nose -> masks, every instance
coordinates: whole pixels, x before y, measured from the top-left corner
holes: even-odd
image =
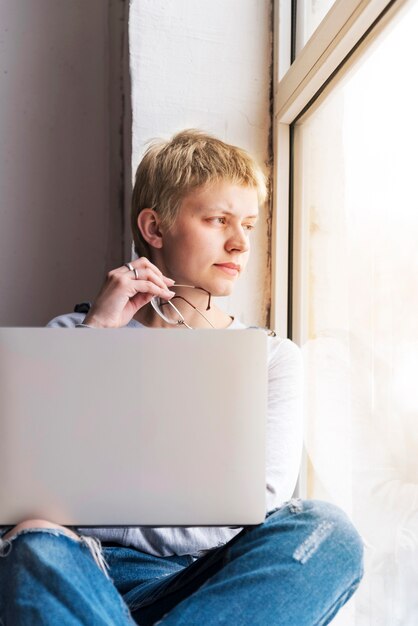
[[[240,224],[232,229],[226,242],[225,248],[228,252],[237,251],[241,252],[241,253],[249,251],[249,242],[248,233]]]

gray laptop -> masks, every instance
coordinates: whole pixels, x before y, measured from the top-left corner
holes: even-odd
[[[153,525],[249,525],[263,522],[265,514],[265,428],[267,405],[267,337],[263,330],[148,330],[128,329],[102,330],[31,328],[1,328],[0,336],[0,525],[14,524],[24,519],[41,517],[61,524],[82,526]]]

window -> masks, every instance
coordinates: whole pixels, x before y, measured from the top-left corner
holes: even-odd
[[[336,29],[332,45],[345,48],[331,62],[324,48],[319,58],[311,59],[310,69],[302,68],[304,49],[278,85],[276,101],[276,192],[275,291],[275,322],[281,333],[287,332],[303,347],[306,375],[306,453],[300,482],[303,496],[331,500],[347,511],[366,540],[366,576],[351,605],[336,618],[336,625],[418,624],[416,589],[418,568],[418,325],[415,321],[418,301],[418,202],[415,188],[418,135],[418,89],[413,73],[418,53],[418,4],[411,0],[380,4],[380,14],[372,14],[378,3],[368,2],[369,21],[357,13],[357,21]],[[339,2],[328,13],[327,19],[338,20]],[[321,48],[315,40],[322,23],[306,45]]]
[[[322,22],[329,10],[336,0],[300,0],[296,2],[296,54],[298,54],[321,22]]]

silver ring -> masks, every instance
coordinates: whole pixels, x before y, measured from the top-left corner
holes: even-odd
[[[126,268],[127,267],[130,271],[135,271],[134,268],[130,262],[128,262],[124,264]]]
[[[133,268],[134,273],[135,275],[135,279],[139,279],[139,274],[137,269],[135,268]]]

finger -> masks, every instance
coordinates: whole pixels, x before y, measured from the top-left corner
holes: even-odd
[[[160,269],[145,257],[141,257],[131,262],[132,266],[137,268],[138,270],[141,268],[145,269],[149,269],[156,273],[160,277],[168,284],[172,284],[176,281],[174,279],[164,276]]]
[[[175,296],[175,292],[171,291],[166,287],[162,288],[151,281],[141,280],[137,280],[132,282],[136,292],[146,294],[152,294],[152,296],[158,296],[168,300]]]
[[[149,268],[145,270],[137,270],[138,274],[139,274],[138,278],[133,277],[134,280],[146,280],[154,283],[163,289],[167,289],[167,284],[161,276],[156,274],[154,271]]]
[[[163,279],[165,283],[169,286],[173,286],[175,283],[175,279],[170,278],[163,275]]]
[[[152,269],[156,266],[151,266],[148,271],[153,273],[151,274],[157,277],[158,285],[159,283],[162,288],[173,285],[175,281],[174,280],[164,276],[161,272],[158,274]]]
[[[117,292],[121,295],[124,294],[126,298],[131,298],[138,292],[146,292],[148,289],[153,295],[157,295],[168,299],[174,296],[174,292],[170,291],[167,285],[162,279],[149,269],[145,271],[137,270],[138,276],[137,279],[132,271],[123,272],[121,267],[116,270],[113,270],[108,273],[107,280],[104,288],[104,292]]]
[[[125,280],[133,281],[142,280],[146,280],[153,281],[162,288],[166,288],[168,284],[172,284],[164,281],[161,274],[157,274],[151,267],[147,266],[143,267],[143,264],[139,267],[134,267],[132,263],[133,271],[127,267],[121,267],[109,273],[109,276],[113,276]]]
[[[142,307],[149,303],[154,296],[155,295],[151,294],[137,292],[131,299],[130,297],[130,301],[137,310]]]

